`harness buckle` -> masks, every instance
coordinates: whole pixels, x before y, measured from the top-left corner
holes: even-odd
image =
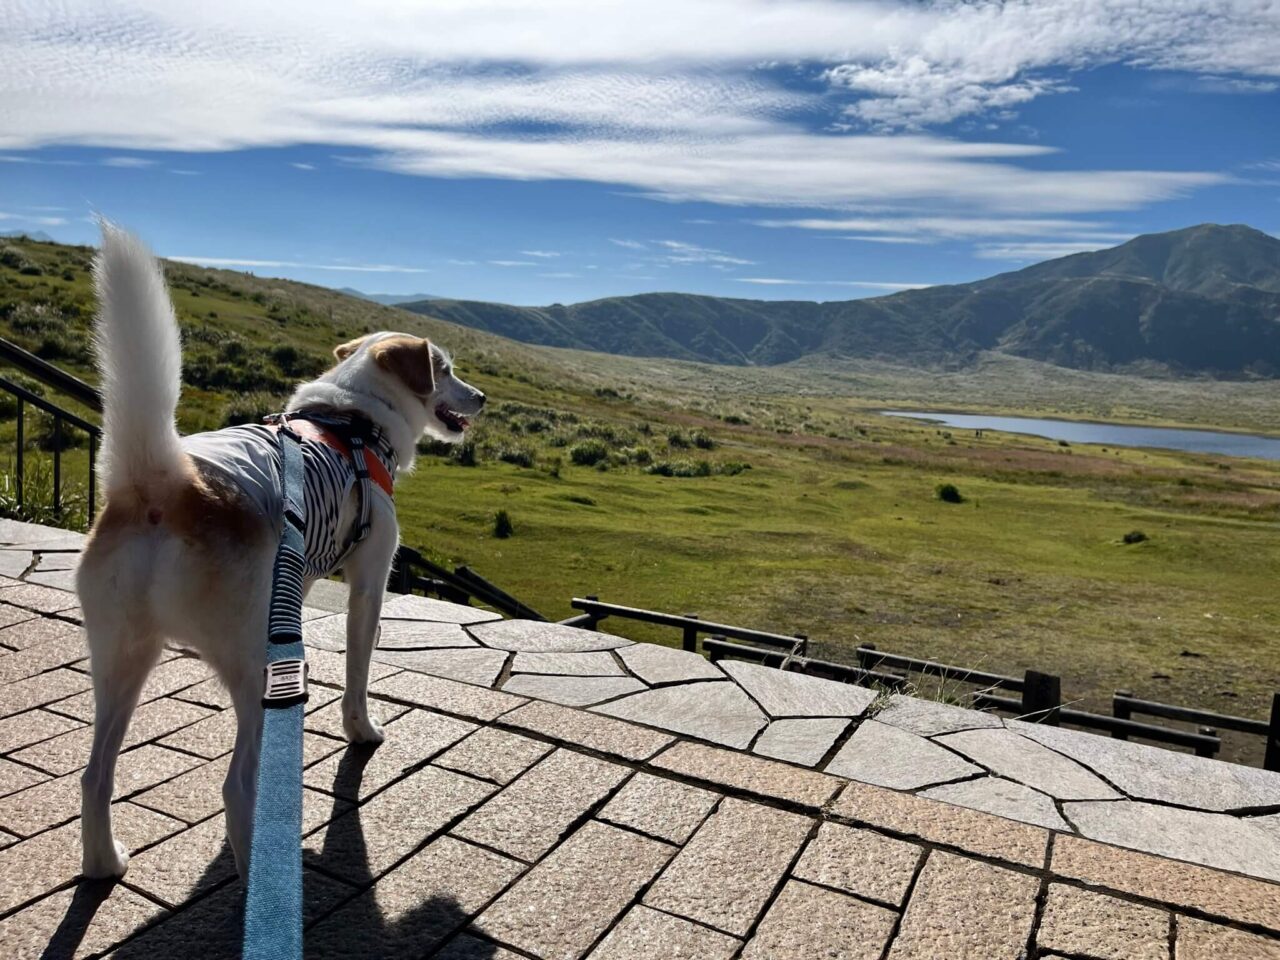
[[[261,704],[266,708],[278,708],[290,706],[308,700],[307,684],[308,666],[305,658],[286,658],[266,663],[264,670],[264,693]]]

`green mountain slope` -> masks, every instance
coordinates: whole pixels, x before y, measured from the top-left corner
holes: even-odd
[[[525,342],[635,356],[654,356],[740,365],[775,365],[813,354],[873,359],[928,366],[966,364],[981,351],[996,351],[1084,370],[1138,370],[1227,377],[1280,375],[1280,240],[1246,226],[1203,225],[1167,233],[1141,236],[1112,249],[1069,256],[972,283],[941,286],[863,300],[836,302],[761,301],[668,293],[609,298],[580,304],[529,308],[473,301],[438,300],[400,305],[402,309],[444,319]]]

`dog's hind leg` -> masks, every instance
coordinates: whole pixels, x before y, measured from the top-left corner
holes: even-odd
[[[264,709],[262,705],[263,685],[260,658],[255,658],[256,670],[248,665],[242,677],[234,678],[227,685],[231,695],[237,719],[237,729],[232,759],[223,786],[227,834],[241,879],[247,879],[252,833]]]
[[[86,878],[118,877],[125,873],[128,858],[127,851],[113,836],[110,808],[117,757],[142,688],[163,647],[159,637],[131,635],[127,624],[118,616],[95,617],[86,612],[95,702],[95,717],[90,760],[82,775],[82,872]]]
[[[383,593],[398,537],[394,516],[389,516],[375,524],[369,539],[360,544],[344,568],[344,576],[349,585],[349,602],[347,620],[346,681],[343,699],[343,725],[348,741],[355,743],[381,743],[384,737],[381,725],[369,715],[367,694],[370,662],[377,641]]]

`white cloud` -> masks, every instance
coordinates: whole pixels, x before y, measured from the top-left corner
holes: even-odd
[[[304,171],[312,171],[316,169],[314,164],[302,162],[291,162],[290,166],[296,169]]]
[[[111,156],[102,159],[100,163],[105,166],[126,169],[145,169],[153,166],[157,163],[156,159],[131,156]]]
[[[1043,241],[1041,242],[1013,242],[993,244],[978,244],[973,255],[986,259],[1021,261],[1041,261],[1077,253],[1098,250],[1114,244],[1105,242],[1073,241]]]
[[[573,279],[580,278],[581,274],[570,272],[546,272],[537,274],[541,278],[559,279]]]
[[[642,250],[647,249],[646,245],[639,241],[627,239],[612,239],[608,242],[627,249]]]
[[[528,267],[538,265],[533,261],[507,260],[503,259],[494,259],[486,261],[488,264],[501,267]]]
[[[653,244],[670,252],[661,256],[669,263],[686,264],[701,263],[710,264],[714,267],[727,267],[752,264],[754,261],[733,256],[718,250],[680,241],[668,240],[655,240]]]
[[[750,278],[734,278],[739,282],[769,286],[785,285],[822,286],[837,286],[854,287],[888,291],[897,291],[909,289],[922,289],[933,285],[928,283],[839,280],[808,280],[767,277],[752,277]]]
[[[529,256],[544,259],[556,258],[560,256],[560,253],[555,251],[535,250],[521,250],[520,253],[525,256]]]
[[[393,265],[375,264],[334,264],[281,260],[247,259],[176,255],[166,255],[165,259],[186,263],[212,267],[283,268],[292,268],[342,272],[416,274],[429,273],[427,269]]]
[[[866,132],[921,128],[972,114],[1006,113],[1033,98],[1068,90],[1072,71],[1116,62],[1157,71],[1188,70],[1244,91],[1280,75],[1274,40],[1280,21],[1280,6],[1269,0],[1089,0],[1006,0],[1002,3],[888,0],[652,0],[606,4],[576,0],[532,4],[314,0],[177,4],[164,0],[16,0],[7,11],[0,41],[0,149],[13,153],[53,145],[93,145],[110,149],[203,151],[325,143],[382,168],[427,176],[586,181],[622,185],[659,199],[846,209],[934,204],[962,210],[1066,214],[1133,208],[1224,180],[1213,172],[1039,169],[1023,163],[1048,148],[956,142],[928,135],[870,135]],[[828,87],[805,92],[777,78],[774,65],[792,66]],[[823,125],[842,118],[863,132],[852,136]]]
[[[39,215],[35,216],[18,213],[0,212],[0,221],[15,221],[34,224],[42,226],[60,226],[68,223],[67,218],[63,217]]]

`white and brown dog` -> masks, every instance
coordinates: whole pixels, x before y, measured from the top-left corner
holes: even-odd
[[[138,239],[107,224],[95,271],[100,304],[95,336],[105,407],[101,468],[106,500],[83,555],[76,582],[88,633],[95,702],[92,754],[82,779],[83,874],[88,878],[123,875],[128,853],[113,837],[110,809],[116,759],[141,690],[168,641],[196,651],[228,688],[238,718],[234,752],[223,790],[228,834],[242,877],[247,871],[262,715],[263,675],[272,572],[281,518],[265,515],[250,483],[196,454],[175,428],[181,366],[179,331],[160,267]],[[454,376],[449,356],[425,339],[398,333],[374,333],[336,348],[337,365],[293,393],[287,411],[325,410],[366,420],[381,432],[392,472],[411,469],[417,440],[424,434],[455,442],[484,403],[484,394]],[[399,534],[393,501],[380,495],[371,497],[371,528],[342,563],[349,592],[343,728],[351,742],[379,742],[383,733],[367,710],[367,684],[383,593]],[[350,485],[336,510],[329,556],[340,556],[360,512],[357,491]]]

